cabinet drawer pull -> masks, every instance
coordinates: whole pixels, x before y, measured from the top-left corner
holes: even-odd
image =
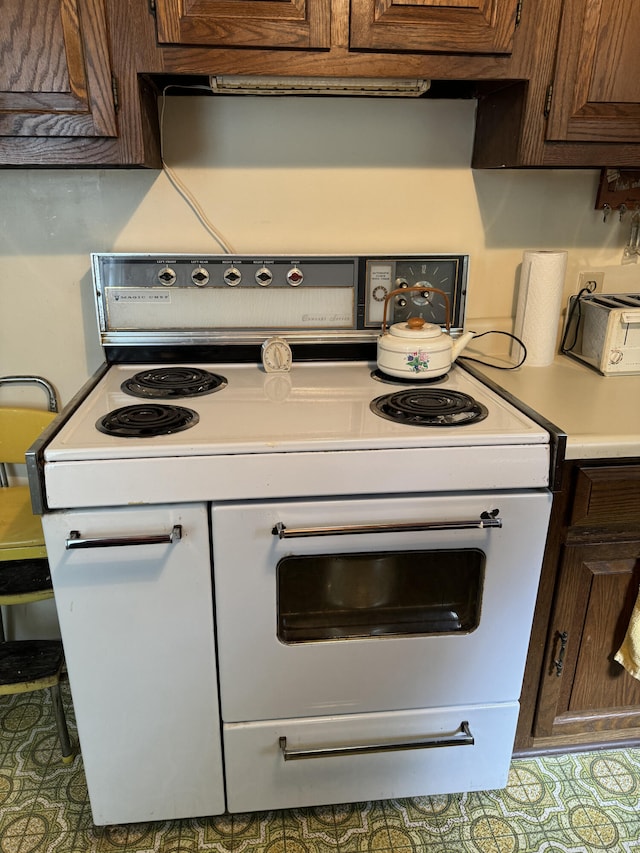
[[[358,745],[343,747],[324,747],[313,749],[292,749],[287,747],[287,737],[279,737],[279,745],[284,761],[323,757],[338,757],[385,752],[446,747],[474,745],[475,740],[470,731],[468,721],[462,721],[456,735],[448,737],[437,737],[405,742]]]
[[[498,517],[499,509],[490,512],[483,512],[479,518],[436,522],[404,522],[305,528],[287,528],[283,522],[279,522],[272,528],[272,534],[282,539],[323,536],[378,533],[385,533],[427,531],[462,530],[471,529],[502,528],[502,519]]]
[[[566,650],[568,638],[568,631],[559,633],[560,645],[560,650],[557,659],[553,662],[556,672],[556,676],[560,677],[562,673],[564,664],[564,658]]]
[[[95,548],[160,544],[172,544],[182,538],[182,525],[174,525],[172,531],[167,534],[137,535],[126,537],[82,538],[80,531],[72,530],[65,542],[65,548],[69,550]]]

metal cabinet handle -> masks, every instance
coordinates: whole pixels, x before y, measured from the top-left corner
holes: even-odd
[[[564,656],[565,656],[568,639],[568,631],[564,631],[558,634],[560,641],[560,651],[557,659],[553,661],[556,672],[556,676],[560,677],[563,671],[564,663]]]
[[[78,530],[70,531],[69,536],[64,543],[67,550],[141,545],[160,544],[171,544],[182,539],[182,525],[174,525],[172,531],[167,534],[142,535],[127,537],[83,538]]]
[[[493,510],[489,512],[483,512],[478,519],[472,519],[431,522],[406,522],[354,525],[347,525],[327,527],[299,528],[288,529],[283,522],[279,522],[272,528],[272,534],[278,536],[279,539],[309,537],[338,535],[398,532],[431,531],[457,530],[491,528],[502,528],[502,519],[498,517],[499,510]]]
[[[437,737],[413,741],[401,741],[397,743],[387,743],[349,746],[345,747],[327,747],[312,749],[292,749],[287,747],[287,737],[279,737],[279,745],[284,761],[323,757],[337,757],[395,751],[474,745],[475,740],[470,731],[468,721],[462,721],[456,735],[449,737]]]

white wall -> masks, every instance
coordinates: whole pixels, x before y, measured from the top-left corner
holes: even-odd
[[[597,171],[472,171],[470,167],[475,101],[203,97],[167,98],[164,127],[166,160],[197,199],[206,215],[237,252],[466,252],[471,256],[467,325],[510,329],[514,308],[514,291],[524,248],[569,249],[567,294],[576,290],[578,270],[606,265],[618,268],[627,229],[613,217],[605,224],[594,207],[598,178]],[[219,247],[163,173],[138,170],[0,170],[0,374],[35,373],[52,379],[65,403],[102,361],[97,339],[88,257],[91,251],[218,252]],[[640,265],[625,272],[638,276]],[[3,390],[3,400],[18,392]]]

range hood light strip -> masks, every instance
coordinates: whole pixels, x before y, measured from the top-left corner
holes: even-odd
[[[430,86],[430,80],[414,78],[348,78],[300,77],[226,75],[218,76],[212,75],[209,80],[212,91],[217,94],[289,95],[302,94],[324,95],[379,96],[389,96],[418,97],[427,92]]]

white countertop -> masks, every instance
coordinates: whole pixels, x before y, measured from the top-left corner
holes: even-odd
[[[605,377],[568,356],[558,355],[550,366],[542,367],[523,367],[508,371],[474,365],[488,378],[514,397],[566,432],[568,437],[565,458],[570,459],[640,457],[640,375],[614,376]]]

